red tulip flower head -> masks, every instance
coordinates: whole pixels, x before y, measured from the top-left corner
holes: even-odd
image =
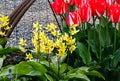
[[[75,4],[78,8],[79,7],[83,5],[83,0],[75,0]]]
[[[63,0],[54,0],[53,4],[52,2],[51,5],[54,11],[57,15],[61,14],[65,14],[68,10],[68,5],[66,3],[65,4]]]
[[[107,4],[105,0],[89,0],[87,3],[89,4],[92,10],[92,15],[95,16],[96,15],[100,17],[104,14],[105,10],[106,10]]]
[[[69,12],[67,17],[66,18],[66,22],[68,26],[72,26],[74,24],[80,25],[81,21],[78,11],[73,11],[75,12]]]
[[[91,9],[89,5],[85,4],[83,6],[79,7],[79,12],[81,20],[81,22],[85,22],[89,21],[92,15],[91,13]]]
[[[117,4],[112,4],[112,5],[108,7],[108,16],[112,22],[116,22],[114,23],[120,22],[120,4],[115,3]]]
[[[120,4],[120,0],[115,0],[115,2]]]

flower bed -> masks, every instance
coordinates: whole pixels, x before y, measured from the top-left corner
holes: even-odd
[[[0,80],[5,80],[20,81],[24,80],[25,81],[83,81],[104,81],[102,80],[109,81],[118,81],[120,80],[119,75],[120,77],[120,57],[119,59],[120,51],[120,17],[120,6],[119,1],[116,0],[115,2],[110,1],[106,0],[54,0],[51,4],[51,6],[56,15],[60,16],[62,25],[62,28],[58,29],[56,25],[52,23],[48,24],[47,27],[44,27],[39,24],[39,22],[33,23],[33,36],[31,40],[32,44],[31,47],[27,47],[27,41],[23,38],[20,39],[18,48],[7,48],[3,48],[2,45],[0,50],[4,51],[9,50],[13,50],[9,52],[4,52],[1,56],[1,67]],[[14,52],[20,53],[18,54],[18,59],[20,58],[19,54],[25,60],[19,59],[22,61],[17,62],[14,66],[12,63],[7,65],[3,67],[2,64],[4,58]],[[0,19],[0,20],[5,18],[7,17],[4,17]]]

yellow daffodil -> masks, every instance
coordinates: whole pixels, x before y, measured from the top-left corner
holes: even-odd
[[[73,35],[79,32],[79,30],[77,30],[77,26],[79,25],[76,24],[72,24],[74,25],[70,26],[70,34]]]
[[[62,34],[62,39],[64,40],[68,40],[69,36],[66,32],[63,36]]]
[[[34,23],[33,22],[33,27],[37,30],[39,30],[40,29],[41,31],[42,27],[38,22]]]
[[[54,45],[56,48],[59,48],[59,46],[62,42],[62,40],[58,39],[57,39]]]
[[[75,28],[79,25],[76,24],[74,24],[69,27],[71,28]]]
[[[6,36],[5,33],[5,32],[0,31],[0,36]]]
[[[67,45],[71,45],[75,44],[75,37],[73,40],[72,37],[70,37],[67,41]]]
[[[8,24],[9,18],[8,16],[7,16],[1,15],[0,20],[1,22],[6,24],[7,22]]]
[[[22,37],[19,41],[19,43],[21,46],[25,46],[26,44],[26,39],[25,41]]]
[[[69,48],[69,51],[72,53],[76,48],[76,46],[75,45],[71,45]]]
[[[48,32],[52,32],[51,31],[56,29],[57,28],[55,24],[53,23],[49,23],[51,24],[47,25],[46,29]]]
[[[64,56],[66,53],[66,48],[65,43],[61,43],[59,46],[59,47],[58,51],[57,56]]]
[[[10,30],[12,28],[8,26],[7,25],[4,29],[6,30]]]
[[[58,30],[59,31],[54,30],[50,33],[52,33],[52,35],[56,37],[60,35],[60,31]]]
[[[75,28],[74,28],[70,30],[70,34],[73,35],[74,35],[80,31]]]
[[[31,53],[27,53],[29,54],[26,54],[26,59],[27,59],[31,60],[33,57]]]
[[[51,54],[54,48],[54,42],[52,40],[48,40],[46,44],[45,43],[45,47],[46,51],[45,49],[44,53],[49,54]]]

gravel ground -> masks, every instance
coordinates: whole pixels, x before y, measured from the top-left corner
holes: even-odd
[[[14,32],[12,34],[10,39],[7,44],[9,46],[16,46],[18,45],[18,41],[20,38],[24,38],[27,39],[28,45],[30,45],[30,43],[31,45],[30,40],[32,36],[32,23],[37,21],[45,27],[46,25],[47,24],[51,22],[52,22],[56,23],[52,12],[47,1],[48,0],[37,0],[30,8],[25,14],[14,30]],[[15,8],[20,4],[22,0],[0,0],[0,13],[4,14],[9,15],[14,9]]]

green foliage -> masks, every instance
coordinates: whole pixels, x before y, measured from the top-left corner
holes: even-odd
[[[13,75],[13,80],[18,81],[20,80],[21,81],[25,76],[25,80],[28,80],[30,77],[32,80],[41,81],[39,80],[44,81],[48,81],[46,80],[53,81],[66,81],[77,80],[90,81],[89,77],[87,75],[97,76],[103,78],[104,80],[104,77],[97,71],[93,68],[94,69],[90,69],[90,67],[84,67],[74,68],[70,66],[65,63],[64,63],[66,58],[67,58],[66,56],[59,58],[56,56],[52,56],[49,64],[49,61],[44,59],[39,62],[39,63],[34,61],[32,62],[33,61],[27,62],[21,62],[18,64],[14,65],[1,68],[0,77],[1,80],[10,75]],[[8,69],[12,69],[12,71],[13,72],[9,73]]]
[[[6,69],[1,72],[0,76],[10,75],[9,74],[8,70],[9,68],[12,69],[12,74],[20,75],[24,75],[37,76],[42,76],[45,72],[46,74],[46,68],[42,65],[36,62],[22,62],[14,66],[12,66]]]
[[[8,39],[9,38],[0,38],[0,45],[3,45]]]
[[[9,47],[3,48],[1,45],[0,47],[0,56],[8,55],[14,52],[17,52],[21,50],[15,47]]]
[[[77,44],[76,48],[77,46],[76,51],[76,53],[79,54],[79,55],[82,59],[85,64],[88,64],[91,60],[91,56],[89,51],[88,53],[87,47],[83,44],[79,42],[75,43]]]
[[[3,58],[0,58],[0,69],[2,67],[3,63]]]
[[[113,63],[113,67],[118,67],[118,63],[120,62],[120,49],[116,50],[115,54],[114,52]]]

